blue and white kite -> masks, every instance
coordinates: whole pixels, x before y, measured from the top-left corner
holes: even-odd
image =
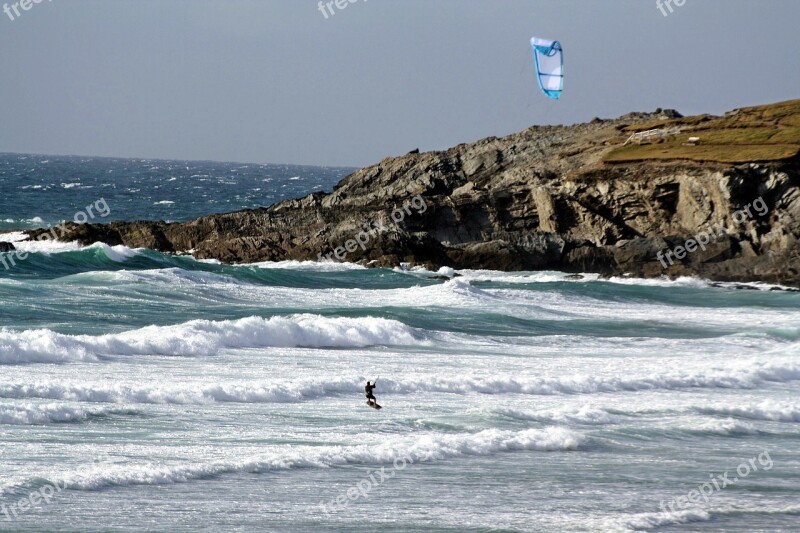
[[[559,99],[563,89],[564,70],[563,63],[563,50],[560,42],[543,39],[535,37],[531,39],[531,45],[533,49],[537,73],[537,79],[542,92],[551,99]]]

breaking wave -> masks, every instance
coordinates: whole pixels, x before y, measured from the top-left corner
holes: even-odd
[[[781,422],[800,422],[800,406],[793,404],[784,404],[769,400],[765,400],[757,404],[753,404],[742,406],[723,406],[703,407],[696,409],[701,413],[706,414],[737,417],[754,420]]]
[[[753,362],[750,368],[745,368],[634,378],[571,377],[519,379],[506,376],[484,377],[423,378],[400,380],[381,377],[381,394],[413,394],[421,392],[460,394],[476,393],[481,394],[567,395],[626,392],[649,390],[677,390],[694,388],[753,389],[771,382],[787,382],[800,379],[800,363],[767,363]],[[352,375],[341,378],[267,382],[245,382],[214,384],[187,383],[172,385],[137,385],[128,384],[44,382],[28,383],[0,383],[0,397],[17,399],[36,398],[60,400],[123,403],[155,403],[200,404],[216,402],[255,403],[292,403],[353,393],[362,389],[365,377]],[[616,415],[587,407],[585,411],[574,413],[527,414],[508,411],[509,416],[543,417],[542,421],[592,423],[611,423]],[[413,339],[409,331],[408,338],[401,334],[399,341]]]
[[[94,408],[90,409],[66,405],[62,403],[38,404],[27,403],[22,405],[8,406],[0,406],[0,425],[40,425],[56,423],[65,423],[85,421],[91,418],[100,417],[123,412],[123,411]]]
[[[309,347],[313,348],[334,347],[362,347],[380,345],[410,345],[423,343],[420,333],[398,321],[380,318],[330,318],[308,314],[286,317],[263,318],[254,316],[237,320],[221,321],[196,320],[172,326],[151,326],[122,333],[97,336],[60,334],[47,329],[18,331],[0,330],[0,363],[60,362],[94,360],[103,355],[151,355],[196,356],[213,355],[224,349],[270,347]]]
[[[558,452],[579,450],[587,440],[582,434],[562,428],[555,427],[540,430],[510,431],[491,429],[472,434],[444,435],[436,434],[406,439],[396,439],[377,445],[339,446],[305,446],[279,447],[259,455],[239,460],[228,460],[190,464],[97,465],[62,474],[61,479],[50,481],[74,490],[98,490],[109,487],[118,486],[175,484],[233,473],[256,473],[304,468],[324,468],[349,465],[395,465],[399,471],[411,464],[432,461],[439,461],[462,456],[484,456],[502,452],[525,451]]]

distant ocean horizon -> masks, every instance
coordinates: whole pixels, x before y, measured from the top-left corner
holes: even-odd
[[[388,532],[751,531],[797,530],[800,509],[800,294],[765,284],[717,284],[694,278],[648,280],[546,272],[507,272],[397,267],[371,269],[349,263],[288,261],[233,265],[123,246],[29,241],[17,230],[57,224],[92,205],[108,206],[108,216],[92,220],[190,220],[199,216],[262,206],[331,188],[353,169],[276,165],[0,154],[0,241],[11,241],[25,257],[0,273],[0,531],[85,532],[350,532],[364,529]],[[380,411],[366,406],[365,381],[376,381]]]
[[[29,229],[52,226],[70,219],[90,203],[104,197],[111,211],[110,216],[95,222],[142,220],[187,221],[201,216],[268,206],[282,200],[303,196],[316,191],[330,191],[336,183],[356,169],[348,167],[318,167],[302,165],[179,160],[0,153],[0,174],[3,194],[16,201],[0,204],[0,230]]]

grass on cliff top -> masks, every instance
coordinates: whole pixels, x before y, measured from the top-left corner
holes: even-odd
[[[661,120],[632,126],[624,130],[625,138],[634,132],[652,129],[681,126],[682,133],[665,142],[641,145],[633,144],[622,146],[622,141],[604,157],[604,161],[611,163],[653,160],[687,159],[698,161],[729,163],[739,163],[771,161],[791,158],[800,155],[800,99],[768,105],[741,109],[719,117],[704,115],[671,120]],[[700,143],[695,146],[686,146],[689,137],[700,137]]]

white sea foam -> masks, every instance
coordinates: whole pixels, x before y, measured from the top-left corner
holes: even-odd
[[[769,505],[763,502],[757,505],[741,504],[731,504],[715,505],[707,509],[702,507],[672,512],[655,512],[638,514],[620,521],[613,521],[625,531],[648,531],[667,526],[710,521],[713,513],[716,517],[731,516],[736,517],[740,520],[745,515],[795,515],[800,513],[800,505],[783,505],[776,503]],[[608,520],[606,525],[611,526]]]
[[[51,481],[75,490],[97,490],[112,486],[155,485],[182,483],[219,475],[245,472],[256,473],[304,468],[326,468],[354,464],[391,465],[396,459],[407,458],[416,463],[437,461],[466,456],[483,456],[512,451],[531,451],[550,452],[578,450],[587,441],[583,435],[574,431],[556,427],[539,430],[535,429],[515,432],[491,429],[471,434],[444,435],[434,434],[404,439],[395,437],[379,445],[333,446],[276,446],[261,454],[237,460],[222,460],[214,462],[171,464],[151,463],[135,465],[106,464],[90,466],[62,474]]]
[[[291,382],[283,381],[268,383],[251,382],[212,384],[192,383],[147,385],[123,383],[88,382],[40,381],[22,384],[0,383],[0,397],[18,399],[33,398],[103,403],[200,405],[218,402],[223,403],[295,403],[327,396],[350,394],[362,388],[364,380],[360,377],[329,380],[309,379]]]
[[[98,408],[87,409],[89,408],[75,407],[57,402],[45,404],[38,404],[30,403],[8,406],[0,406],[0,424],[11,425],[37,425],[55,423],[73,422],[86,420],[92,417],[110,414],[109,410]]]
[[[80,250],[81,246],[77,241],[67,242],[62,242],[50,239],[46,240],[26,240],[13,243],[18,251],[30,253],[39,253],[48,255],[57,253],[70,252]]]
[[[98,242],[82,249],[93,250],[101,250],[110,260],[117,262],[123,262],[142,253],[142,249],[133,249],[123,245],[110,246],[100,242]]]
[[[524,378],[503,376],[491,377],[463,377],[445,378],[424,377],[417,380],[394,381],[384,378],[381,385],[384,391],[401,393],[422,391],[464,394],[472,392],[487,394],[531,394],[535,395],[588,394],[656,390],[672,390],[698,388],[749,389],[760,387],[770,382],[787,382],[800,380],[800,363],[790,359],[769,361],[745,360],[732,363],[729,368],[701,368],[691,371],[658,374],[639,377],[609,377],[578,375],[557,377]]]
[[[380,318],[329,318],[316,315],[303,314],[286,317],[274,317],[270,318],[252,317],[228,321],[196,320],[172,326],[151,326],[127,332],[97,336],[60,334],[49,330],[27,330],[19,332],[6,329],[0,330],[0,363],[20,363],[92,360],[102,355],[213,355],[224,349],[266,347],[361,347],[377,345],[410,345],[423,343],[420,333],[397,321]]]
[[[0,364],[46,363],[91,360],[95,359],[94,355],[81,346],[79,338],[53,332],[49,330],[36,330],[14,331],[3,327],[0,331]]]
[[[586,404],[578,408],[569,407],[533,412],[510,409],[500,409],[488,411],[490,415],[498,415],[521,421],[532,421],[550,424],[607,425],[620,424],[644,413],[634,411],[621,413],[617,411],[611,411]],[[747,435],[757,434],[758,430],[750,423],[730,418],[720,420],[714,419],[705,419],[698,421],[694,421],[689,425],[682,425],[678,428],[682,431],[710,433],[726,436]],[[785,416],[791,416],[791,413],[781,412]],[[695,409],[691,409],[683,412],[690,412]]]
[[[602,425],[617,424],[623,421],[623,417],[609,412],[607,410],[587,404],[577,409],[573,408],[563,408],[538,412],[530,412],[511,409],[499,409],[492,412],[513,419],[525,421],[534,421],[546,423],[569,424]]]
[[[711,420],[703,421],[696,425],[683,429],[695,432],[697,431],[725,436],[748,435],[758,434],[758,432],[752,424],[730,418],[722,420]]]
[[[520,272],[508,272],[488,270],[478,270],[467,269],[463,270],[457,270],[456,274],[468,281],[477,281],[484,282],[493,281],[511,284],[554,283],[552,282],[582,282],[597,281],[601,277],[597,274],[572,274],[556,271]]]
[[[440,267],[438,271],[434,272],[421,266],[416,266],[409,268],[404,263],[402,266],[394,267],[394,271],[399,273],[412,275],[416,277],[427,278],[439,278],[443,277],[452,279],[452,278],[456,277],[456,271],[450,267]]]
[[[365,270],[368,268],[359,264],[345,262],[325,261],[311,261],[285,260],[283,261],[269,261],[250,263],[241,263],[229,266],[239,268],[254,268],[284,270],[309,271],[330,272],[360,270]],[[192,258],[199,263],[210,264],[222,264],[218,259],[200,259]]]
[[[593,377],[535,378],[523,379],[509,376],[481,377],[460,376],[449,378],[420,377],[397,380],[381,377],[381,394],[416,394],[421,392],[450,394],[525,395],[565,395],[689,389],[694,388],[753,389],[771,382],[786,382],[800,379],[800,363],[762,363],[754,362],[749,369],[733,369],[726,372],[699,371],[682,375],[658,375],[639,378],[597,378]],[[266,403],[291,403],[351,393],[362,388],[365,376],[350,375],[337,378],[319,379],[227,382],[218,384],[190,383],[163,385],[94,382],[82,381],[78,383],[59,381],[18,382],[0,381],[0,397],[20,399],[35,398],[100,402],[202,404],[216,402]],[[508,412],[508,416],[539,416],[541,421],[591,423],[611,423],[616,419],[610,414],[588,408],[578,413],[566,411],[538,414],[534,413]],[[716,432],[725,431],[724,424],[713,427]],[[404,333],[402,340],[414,339],[411,333]],[[148,344],[136,348],[147,351]],[[122,344],[130,351],[130,344]]]
[[[505,272],[501,271],[464,269],[455,271],[454,275],[459,276],[467,281],[476,281],[485,282],[492,281],[510,284],[524,284],[560,282],[581,283],[603,281],[616,284],[649,287],[666,287],[709,288],[713,287],[728,288],[739,288],[743,287],[765,291],[769,291],[777,289],[797,290],[791,287],[757,282],[713,282],[700,278],[685,276],[674,279],[665,276],[654,278],[644,278],[617,276],[602,278],[599,274],[591,273],[572,274],[558,271],[539,271]],[[396,268],[395,271],[427,277],[432,277],[440,274],[419,267],[408,270]]]
[[[95,280],[107,283],[140,283],[144,282],[151,283],[158,283],[174,287],[180,285],[185,286],[218,285],[227,287],[242,285],[246,283],[226,275],[211,272],[188,270],[175,267],[171,268],[144,270],[94,271],[72,275],[61,279],[72,279],[77,281],[86,280]]]
[[[721,405],[698,407],[697,411],[706,414],[729,416],[754,420],[782,422],[800,422],[800,405],[783,403],[769,400],[765,400],[759,403],[739,406]]]
[[[445,290],[460,296],[478,300],[490,300],[495,301],[501,298],[495,294],[473,286],[468,281],[456,278],[444,282],[443,287]]]
[[[44,220],[39,216],[28,219],[20,219],[6,218],[1,221],[8,224],[20,224],[24,226],[39,226],[44,224]],[[0,236],[0,241],[2,241],[4,237]]]
[[[268,262],[264,262],[236,265],[242,267],[250,266],[265,269],[275,269],[305,271],[334,272],[340,271],[363,270],[367,268],[359,264],[329,261],[307,261],[285,260],[286,261]]]
[[[46,255],[83,250],[100,250],[110,259],[117,262],[121,262],[140,254],[143,249],[132,249],[122,245],[110,246],[106,244],[99,242],[83,247],[76,241],[68,242],[62,242],[51,239],[35,240],[30,240],[25,232],[11,232],[9,233],[0,234],[0,242],[10,242],[14,243],[16,249],[21,252],[46,254]],[[58,235],[58,229],[56,229],[56,235]]]
[[[679,525],[697,522],[705,522],[711,519],[708,511],[700,509],[690,509],[686,510],[673,512],[649,513],[642,513],[624,521],[622,525],[624,529],[636,531],[649,530],[656,528],[673,525]]]
[[[4,233],[0,234],[0,242],[8,242],[17,243],[28,239],[28,235],[26,233],[17,231],[18,232],[12,232]]]
[[[455,277],[455,272],[453,268],[447,267],[442,267],[435,273],[439,276],[443,276],[445,277],[452,278],[451,279]]]

